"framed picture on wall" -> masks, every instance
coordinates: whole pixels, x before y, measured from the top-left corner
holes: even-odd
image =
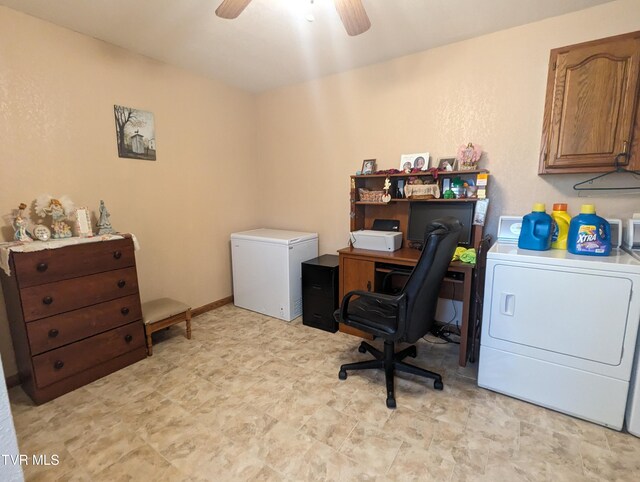
[[[376,159],[367,159],[369,160],[364,160],[362,165],[361,172],[363,175],[372,174],[376,171],[375,170]]]
[[[123,158],[140,159],[156,161],[156,145],[154,119],[153,113],[119,105],[114,105],[114,111],[116,130],[118,157]]]
[[[400,169],[402,171],[410,171],[414,169],[425,170],[429,169],[429,152],[423,153],[405,154],[401,156]]]

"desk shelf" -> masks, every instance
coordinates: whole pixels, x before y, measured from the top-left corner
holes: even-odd
[[[354,231],[371,228],[375,219],[392,219],[400,222],[400,230],[403,234],[403,244],[408,245],[407,234],[408,219],[411,203],[424,203],[436,205],[440,203],[468,203],[470,208],[475,206],[478,200],[477,198],[448,199],[439,198],[429,199],[410,199],[394,197],[387,203],[381,202],[361,201],[359,195],[360,189],[366,189],[372,191],[383,191],[385,178],[390,178],[392,182],[390,193],[393,197],[396,192],[397,181],[416,177],[430,182],[434,180],[439,183],[444,179],[449,179],[458,176],[464,179],[477,179],[477,174],[488,174],[489,170],[484,169],[455,171],[439,171],[436,179],[433,172],[426,171],[417,173],[379,174],[349,176],[351,180],[350,201],[350,231]],[[472,226],[472,243],[475,248],[482,237],[482,227]]]
[[[422,176],[434,177],[434,174],[428,171],[424,171],[417,173],[409,173],[385,174],[352,175],[351,179],[368,179],[381,178],[383,179],[387,177],[392,178],[424,177]],[[489,173],[489,170],[485,169],[478,169],[476,170],[441,171],[436,172],[438,177],[450,177],[472,175],[476,175],[480,173]]]

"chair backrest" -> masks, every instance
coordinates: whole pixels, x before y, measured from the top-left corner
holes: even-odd
[[[407,296],[407,306],[405,332],[401,337],[402,341],[413,343],[430,331],[433,322],[441,283],[446,273],[456,248],[462,226],[456,218],[450,217],[445,217],[434,220],[426,229],[424,248],[416,265],[402,291]]]

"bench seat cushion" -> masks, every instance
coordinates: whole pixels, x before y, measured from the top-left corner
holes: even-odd
[[[178,314],[183,313],[190,309],[190,306],[181,302],[168,298],[161,298],[155,300],[149,301],[142,304],[143,322],[146,324],[151,324],[160,321]]]

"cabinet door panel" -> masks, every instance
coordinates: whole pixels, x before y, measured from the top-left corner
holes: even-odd
[[[374,283],[375,277],[375,262],[341,256],[340,263],[340,302],[346,293],[355,290],[360,290],[375,291]],[[339,331],[370,339],[374,338],[372,336],[355,328],[346,325],[341,323],[339,326]]]
[[[361,260],[352,258],[344,258],[344,269],[341,269],[342,278],[341,291],[341,297],[350,291],[357,290],[374,291],[375,267],[372,261]]]
[[[561,172],[593,172],[611,170],[615,165],[617,154],[630,152],[635,118],[640,68],[640,39],[637,34],[598,41],[554,50],[551,55],[543,131],[543,140],[540,173]],[[629,164],[629,159],[621,155],[618,159],[618,164]]]

